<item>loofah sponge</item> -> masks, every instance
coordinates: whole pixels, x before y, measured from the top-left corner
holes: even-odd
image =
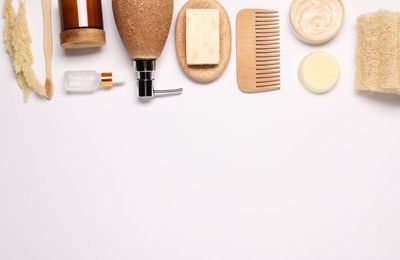
[[[384,10],[363,15],[358,18],[358,31],[357,62],[356,84],[358,91],[367,91],[380,93],[395,94],[400,95],[400,13],[397,13]]]

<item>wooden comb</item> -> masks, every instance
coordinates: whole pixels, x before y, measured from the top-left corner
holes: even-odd
[[[244,9],[239,12],[237,16],[237,23],[236,27],[237,33],[237,74],[239,87],[243,92],[250,93],[280,90],[280,37],[279,12],[274,10],[252,9]]]

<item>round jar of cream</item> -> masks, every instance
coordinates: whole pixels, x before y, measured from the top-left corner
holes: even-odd
[[[290,11],[290,20],[292,28],[298,38],[307,43],[317,45],[325,43],[331,40],[338,34],[342,27],[344,19],[344,8],[342,0],[293,0]]]
[[[106,41],[103,26],[102,7],[101,0],[59,0],[59,6],[62,32],[60,34],[61,47],[69,49],[90,48],[99,47],[104,45]]]

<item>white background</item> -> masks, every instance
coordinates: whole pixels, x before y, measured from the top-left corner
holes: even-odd
[[[282,20],[282,91],[250,95],[241,93],[236,85],[236,67],[235,42],[230,64],[220,79],[209,85],[200,85],[189,80],[180,69],[175,54],[173,29],[159,63],[157,76],[158,88],[184,87],[184,95],[154,99],[149,103],[142,103],[137,99],[133,70],[119,37],[113,19],[111,1],[102,1],[107,45],[97,51],[65,51],[59,47],[58,35],[60,31],[57,1],[53,1],[54,64],[55,98],[50,102],[33,96],[28,104],[23,104],[22,91],[18,88],[1,35],[0,134],[0,260],[70,260],[107,259],[177,260],[352,259],[400,259],[400,97],[360,94],[355,89],[356,19],[358,15],[383,8],[399,11],[400,4],[395,0],[346,1],[346,21],[340,35],[330,43],[320,47],[310,47],[298,41],[292,34],[288,25],[289,0],[220,0],[230,15],[234,33],[236,12],[244,8],[265,8],[281,10]],[[296,78],[297,65],[305,55],[318,50],[327,51],[336,57],[341,66],[342,75],[338,87],[326,95],[314,95],[303,89]],[[125,86],[89,95],[67,95],[62,88],[63,71],[84,69],[122,73],[129,77]],[[26,1],[36,61],[35,68],[40,79],[44,81],[44,62],[42,44],[42,22],[40,1]],[[174,21],[185,0],[175,0]]]

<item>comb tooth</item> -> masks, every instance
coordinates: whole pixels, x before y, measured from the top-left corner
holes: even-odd
[[[280,45],[280,41],[279,43],[280,39],[278,38],[271,38],[269,39],[256,39],[256,43],[257,45],[260,44],[264,44],[268,43],[270,45]]]
[[[270,76],[260,77],[256,77],[256,81],[259,82],[275,82],[280,81],[280,76],[278,75],[272,75]]]
[[[255,12],[255,15],[266,15],[275,14],[279,14],[279,11],[271,10],[267,10],[265,11],[259,11]]]
[[[276,65],[280,65],[280,59],[276,59],[276,61],[265,61],[261,59],[257,59],[256,62],[258,64],[261,66],[267,66]]]
[[[261,89],[265,92],[270,92],[280,90],[280,87],[269,87]]]
[[[279,84],[281,82],[280,77],[276,77],[272,78],[261,79],[257,78],[256,80],[256,84]]]
[[[279,58],[280,56],[280,54],[269,54],[267,55],[256,55],[256,59],[271,58]]]
[[[268,35],[267,33],[266,35],[264,34],[256,33],[256,38],[258,39],[265,38],[278,37],[280,36],[279,32],[278,34],[274,33],[276,34],[272,34],[272,33]]]
[[[281,83],[279,82],[274,82],[270,83],[256,83],[256,87],[259,88],[276,88],[280,89]]]
[[[275,45],[256,45],[256,52],[257,52],[271,51],[280,52],[280,47]]]
[[[278,25],[279,21],[278,19],[257,19],[256,21],[255,19],[255,24],[259,26],[261,26],[263,24],[269,25],[273,24],[274,25]]]
[[[256,79],[259,81],[266,81],[270,82],[275,81],[280,81],[280,77],[279,74],[270,74],[272,75],[268,75],[256,76]]]
[[[258,51],[255,53],[256,55],[257,60],[259,58],[270,57],[268,58],[273,57],[280,57],[280,50],[274,50],[270,51]]]
[[[279,37],[280,35],[280,30],[256,30],[255,33],[257,37],[261,36],[266,37],[264,36],[273,37]]]
[[[280,85],[280,80],[276,80],[278,81],[268,81],[270,82],[264,81],[256,81],[256,85],[272,86],[275,86]]]
[[[257,14],[257,12],[255,18],[258,19],[262,19],[275,18],[279,18],[279,13],[275,12],[276,13],[261,13]]]
[[[258,48],[262,48],[277,49],[279,50],[280,49],[279,45],[266,41],[259,41],[261,42],[257,42],[255,47]]]
[[[256,63],[257,68],[258,67],[275,68],[275,67],[279,69],[280,67],[280,63],[278,62],[269,62],[265,63]],[[260,74],[262,74],[261,72]]]
[[[256,52],[272,51],[280,51],[280,47],[278,46],[274,46],[262,47],[258,47],[257,45]]]
[[[256,31],[267,30],[277,30],[278,33],[280,30],[280,26],[274,25],[265,25],[263,26],[258,26],[256,27]]]
[[[278,20],[280,19],[279,14],[274,14],[270,13],[272,14],[260,14],[255,16],[256,21],[260,20],[263,21]]]
[[[280,88],[280,82],[276,82],[278,83],[256,83],[256,88],[264,88],[262,89],[266,91],[279,90]]]
[[[256,83],[267,83],[276,82],[280,82],[280,77],[256,77],[257,81]]]
[[[256,60],[256,66],[257,64],[261,64],[260,66],[263,66],[261,65],[265,63],[272,62],[280,62],[280,59],[278,58],[272,58],[268,59],[262,59]]]
[[[259,68],[261,67],[257,65],[256,67],[261,69],[263,70],[257,70],[256,72],[256,76],[258,77],[262,77],[269,76],[269,75],[280,71],[280,66],[276,66],[266,67]],[[273,71],[275,72],[270,72]]]
[[[279,90],[280,88],[280,83],[274,84],[268,84],[263,83],[259,84],[256,84],[256,88],[265,88],[265,90]]]
[[[256,47],[272,47],[279,46],[279,43],[271,41],[269,42],[258,42],[256,43]]]
[[[255,24],[256,28],[258,27],[269,26],[274,26],[279,25],[279,21],[273,22],[275,21],[269,21],[267,22],[260,22]]]
[[[256,34],[269,34],[280,33],[280,30],[278,29],[272,29],[260,28],[256,28]]]
[[[261,47],[272,47],[279,46],[279,43],[276,42],[276,40],[268,39],[256,39],[256,48]]]
[[[274,61],[272,62],[257,62],[256,65],[259,66],[275,66],[280,65],[280,61]]]
[[[277,38],[270,38],[268,39],[256,39],[256,42],[265,42],[278,41],[281,39]]]
[[[269,66],[261,65],[257,64],[256,66],[258,67],[262,67],[269,70],[278,70],[280,69],[280,65],[276,66]],[[267,73],[258,72],[260,73],[255,73],[260,76],[261,76]]]
[[[256,82],[256,87],[276,87],[280,85],[280,81],[275,81],[277,82]]]
[[[258,78],[254,79],[256,80],[256,83],[280,83],[280,77],[278,76],[273,76],[275,77],[264,78],[260,79],[262,78]]]
[[[257,65],[256,66],[256,77],[269,77],[267,78],[276,77],[280,77],[280,68],[273,69],[266,67],[261,67]]]
[[[256,54],[266,54],[275,53],[279,53],[282,51],[279,49],[268,49],[264,50],[256,50]]]
[[[267,48],[263,47],[264,48],[261,48],[257,46],[256,47],[256,54],[267,53],[276,53],[280,52],[280,48],[278,47],[271,46]]]
[[[259,62],[267,62],[278,61],[279,63],[280,59],[280,56],[268,57],[260,57],[256,56],[256,60],[257,64]]]
[[[259,68],[257,66],[257,69],[256,69],[258,73],[263,73],[262,75],[266,77],[272,77],[279,76],[280,74],[280,70],[278,69]]]
[[[275,13],[263,13],[255,14],[255,18],[258,19],[262,20],[263,19],[279,19],[280,17],[279,13],[277,12]]]
[[[256,82],[256,86],[259,87],[273,87],[278,86],[280,85],[280,81],[276,81],[278,82]]]
[[[266,25],[274,24],[279,25],[280,20],[278,19],[280,18],[273,18],[271,19],[256,19],[255,21],[256,26],[261,26],[263,24],[268,24]]]
[[[270,76],[270,75],[280,71],[280,66],[262,66],[257,64],[256,67],[256,76],[259,77]]]
[[[258,65],[256,65],[256,71],[257,69],[256,73],[258,73],[260,75],[264,75],[279,74],[280,72],[280,68],[274,69]]]
[[[264,23],[269,24],[273,23],[278,24],[279,22],[279,18],[276,18],[279,17],[280,16],[277,16],[278,17],[263,18],[259,18],[261,17],[256,18],[255,23],[256,24],[262,24]]]
[[[260,37],[256,36],[256,44],[261,43],[270,43],[271,46],[271,44],[280,45],[279,40],[280,42],[280,38],[278,37]]]
[[[280,80],[270,81],[260,81],[256,80],[255,84],[259,86],[262,85],[265,87],[268,86],[279,86],[281,82]]]
[[[256,30],[259,30],[263,28],[264,26],[265,28],[266,29],[280,29],[280,25],[279,22],[274,22],[274,23],[270,21],[263,23],[257,23],[255,24],[256,28]]]
[[[257,81],[255,82],[256,86],[265,86],[263,87],[272,86],[279,86],[281,82],[282,81],[278,80],[276,81],[265,81],[267,82],[261,81]]]
[[[271,50],[266,50],[256,51],[256,55],[271,54],[276,53],[280,53],[280,50],[278,49],[269,49]]]
[[[258,59],[256,59],[256,63],[263,62],[280,62],[280,58],[278,57],[274,57],[270,58],[266,59],[268,58]]]
[[[264,14],[275,13],[279,13],[279,11],[273,10],[268,10],[266,9],[261,11],[257,11],[255,12],[256,16],[258,14]]]
[[[258,23],[265,23],[278,22],[279,20],[279,15],[275,16],[265,17],[256,17],[256,18],[255,22]]]
[[[261,40],[258,42],[256,42],[256,48],[274,48],[279,47],[279,43],[272,41],[261,41]]]

